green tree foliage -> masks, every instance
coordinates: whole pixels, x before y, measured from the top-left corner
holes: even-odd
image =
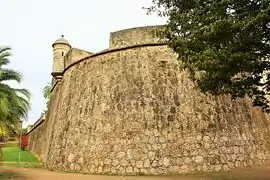
[[[28,111],[30,108],[30,92],[26,89],[21,89],[13,88],[6,83],[6,82],[11,81],[15,81],[19,83],[21,82],[22,78],[21,74],[18,72],[4,67],[10,63],[9,58],[11,55],[10,51],[12,50],[8,47],[4,47],[6,48],[0,48],[0,126],[1,132],[5,135],[7,135],[11,130],[13,131],[15,130],[11,127],[17,127],[20,122],[21,119],[23,119],[27,118]]]
[[[43,97],[45,98],[46,102],[46,106],[45,110],[41,113],[39,119],[42,118],[43,115],[47,113],[49,106],[51,95],[51,91],[52,87],[50,83],[48,83],[43,89],[42,94],[43,92]]]
[[[27,128],[23,128],[22,131],[22,135],[25,136],[26,136],[26,135],[28,131],[28,129]]]
[[[261,106],[264,110],[269,111],[269,106],[266,97],[269,93],[270,87],[270,76],[269,72],[270,68],[270,0],[153,0],[153,7],[147,8],[149,13],[158,13],[158,16],[169,17],[161,36],[168,41],[168,45],[177,53],[179,58],[183,63],[185,68],[189,69],[191,73],[191,77],[196,83],[201,91],[216,95],[225,94],[229,94],[233,97],[244,97],[247,95],[252,98],[255,106]]]
[[[49,82],[43,89],[42,94],[43,92],[43,97],[44,97],[46,101],[47,107],[48,108],[51,95],[51,85]]]

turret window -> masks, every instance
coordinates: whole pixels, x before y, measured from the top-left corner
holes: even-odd
[[[64,52],[62,52],[62,56],[64,56]]]

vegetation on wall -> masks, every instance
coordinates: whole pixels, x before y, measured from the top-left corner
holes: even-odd
[[[168,41],[168,45],[178,54],[179,58],[190,71],[192,80],[195,81],[201,91],[210,93],[215,95],[228,94],[235,98],[248,96],[252,98],[254,106],[261,106],[265,111],[269,111],[269,103],[266,97],[269,95],[270,85],[270,76],[269,72],[270,68],[270,0],[227,0],[223,1],[215,0],[206,0],[202,1],[198,0],[153,0],[153,6],[147,8],[149,13],[158,13],[158,16],[169,17],[161,36]]]

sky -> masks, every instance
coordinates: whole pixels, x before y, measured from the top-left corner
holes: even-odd
[[[0,46],[8,46],[12,48],[12,56],[10,59],[11,63],[7,66],[22,73],[24,81],[20,84],[10,83],[11,86],[29,89],[32,95],[31,102],[31,109],[28,117],[22,126],[26,127],[29,124],[33,124],[39,117],[41,113],[45,108],[45,101],[42,94],[43,89],[51,80],[52,60],[52,43],[63,34],[72,46],[92,52],[97,52],[109,47],[109,36],[110,32],[133,27],[164,24],[167,21],[155,15],[147,15],[145,10],[141,7],[150,7],[152,0],[58,0],[1,0],[0,11],[0,20],[1,24],[0,33]]]

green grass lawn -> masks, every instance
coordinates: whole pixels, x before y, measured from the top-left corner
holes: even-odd
[[[27,150],[23,151],[18,147],[5,147],[1,150],[3,150],[3,162],[18,162],[19,160],[19,152],[20,154],[20,162],[37,163],[38,163],[38,159],[28,151]]]

